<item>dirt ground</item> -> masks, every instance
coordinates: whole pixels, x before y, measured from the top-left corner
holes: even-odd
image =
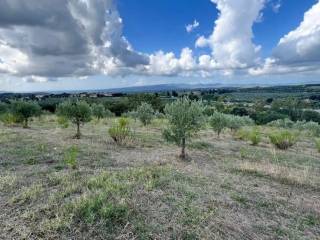
[[[125,146],[116,145],[108,135],[108,128],[115,119],[107,119],[99,122],[94,121],[84,126],[82,130],[83,135],[81,140],[72,139],[75,129],[71,124],[66,130],[58,126],[54,115],[33,120],[28,129],[0,126],[0,239],[320,239],[320,155],[317,151],[311,138],[301,132],[299,141],[294,147],[286,151],[275,150],[265,135],[258,147],[237,139],[229,132],[224,132],[219,139],[211,129],[204,129],[187,144],[188,159],[184,162],[178,158],[179,149],[163,140],[161,130],[165,123],[160,120],[154,121],[150,126],[142,127],[139,122],[131,121],[133,139]],[[72,147],[76,149],[76,163],[73,170],[66,162]],[[272,129],[260,128],[265,134]]]

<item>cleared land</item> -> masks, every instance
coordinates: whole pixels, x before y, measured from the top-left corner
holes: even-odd
[[[219,139],[212,130],[204,129],[188,146],[189,161],[182,161],[177,157],[180,149],[165,142],[161,135],[163,120],[155,120],[150,127],[142,127],[139,122],[130,121],[135,137],[127,146],[117,146],[106,133],[114,119],[92,122],[84,126],[82,140],[72,139],[75,131],[74,127],[63,129],[59,127],[54,116],[46,116],[32,122],[29,129],[0,126],[0,239],[320,239],[320,157],[311,138],[301,132],[299,142],[292,148],[287,151],[275,150],[265,135],[259,146],[252,146],[246,142],[237,140],[228,132],[223,133]],[[77,169],[70,169],[64,163],[72,146],[77,146]],[[264,127],[259,130],[266,133],[271,130]]]

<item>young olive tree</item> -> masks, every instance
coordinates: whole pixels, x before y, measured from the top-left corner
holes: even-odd
[[[93,104],[91,105],[92,111],[92,115],[95,117],[99,120],[101,120],[101,119],[106,117],[106,111],[105,107],[101,104]]]
[[[41,110],[40,106],[36,103],[35,102],[17,101],[12,101],[10,105],[10,109],[14,117],[23,123],[23,127],[26,128],[28,128],[28,123],[30,118],[35,116],[39,116],[41,114]]]
[[[92,112],[90,106],[84,101],[73,101],[75,102],[69,101],[67,101],[60,104],[57,111],[58,115],[61,116],[65,117],[75,124],[76,124],[77,128],[77,132],[75,136],[75,138],[80,139],[81,137],[80,126],[86,123],[87,122],[91,121]]]
[[[151,122],[154,117],[154,110],[150,104],[143,102],[137,109],[137,115],[139,119],[142,123],[145,126],[151,123]]]
[[[195,133],[199,131],[204,121],[203,111],[204,109],[202,102],[196,101],[192,101],[187,98],[182,98],[170,104],[167,104],[164,111],[169,124],[167,128],[163,131],[164,138],[168,141],[176,143],[177,145],[181,147],[181,151],[180,158],[184,159],[186,158],[186,154],[185,150],[186,146],[186,140],[192,137]]]
[[[209,121],[209,123],[212,128],[218,135],[219,138],[220,134],[224,129],[228,127],[228,119],[226,115],[222,113],[218,112],[214,112],[210,118]]]

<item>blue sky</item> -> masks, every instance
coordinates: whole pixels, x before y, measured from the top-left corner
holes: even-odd
[[[315,82],[320,82],[320,0],[151,0],[84,0],[78,1],[70,0],[44,1],[28,0],[1,0],[0,5],[0,91],[27,91],[96,89],[169,83],[210,83],[277,84]]]

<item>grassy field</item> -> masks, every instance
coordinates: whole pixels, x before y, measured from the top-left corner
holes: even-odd
[[[72,138],[75,132],[73,125],[66,129],[60,128],[54,116],[46,116],[31,122],[29,129],[0,126],[0,239],[320,239],[320,156],[315,147],[314,140],[301,132],[298,144],[286,151],[275,150],[265,135],[259,146],[253,146],[247,142],[238,140],[228,131],[218,138],[214,132],[209,129],[203,129],[197,138],[188,144],[188,161],[181,161],[178,157],[179,149],[165,142],[160,134],[164,122],[156,119],[150,126],[144,127],[139,123],[132,120],[131,124],[135,137],[125,146],[119,146],[113,143],[107,132],[114,119],[94,121],[84,126],[82,139],[78,140]],[[272,130],[264,127],[259,129],[265,134]],[[73,168],[67,165],[73,162]]]

